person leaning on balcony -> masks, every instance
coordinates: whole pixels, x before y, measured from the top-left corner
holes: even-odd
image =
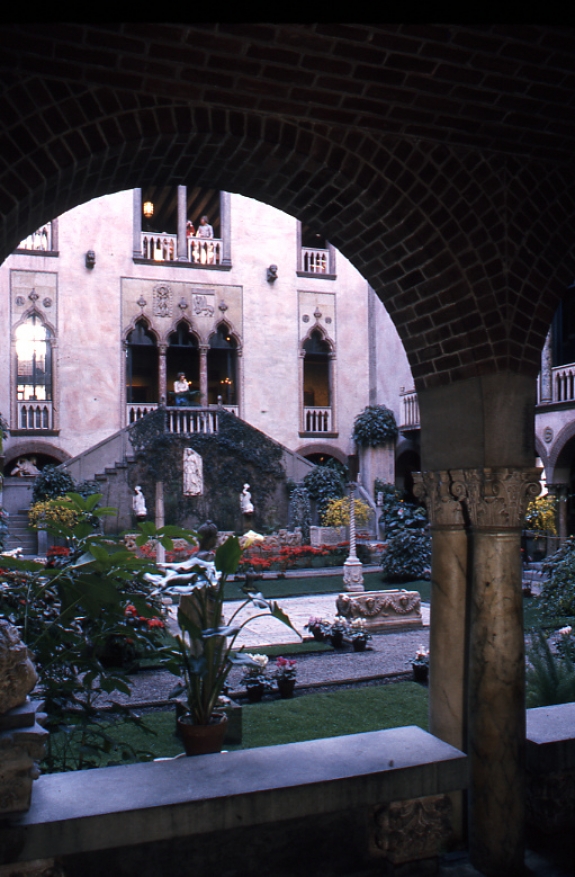
[[[185,406],[188,402],[188,392],[192,382],[188,382],[183,372],[179,372],[176,381],[174,382],[175,404],[177,406]]]
[[[213,228],[209,223],[208,217],[205,215],[200,218],[200,224],[196,233],[196,238],[205,239],[213,239],[214,235]],[[214,245],[211,243],[206,243],[205,248],[201,245],[200,254],[200,261],[204,263],[212,264],[214,260]]]
[[[191,262],[195,261],[194,251],[194,247],[193,243],[195,236],[195,229],[194,225],[192,221],[188,220],[186,223],[186,237],[188,256]]]

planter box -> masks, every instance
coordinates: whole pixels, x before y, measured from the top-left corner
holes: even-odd
[[[313,547],[332,546],[346,540],[347,527],[316,527],[312,526],[310,529],[310,543]]]

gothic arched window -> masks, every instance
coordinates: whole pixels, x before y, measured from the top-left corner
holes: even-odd
[[[178,374],[183,372],[191,385],[191,390],[199,391],[199,376],[200,372],[198,342],[196,336],[190,331],[189,327],[184,321],[177,325],[176,330],[169,335],[168,341],[169,345],[167,351],[167,372],[168,404],[172,405],[173,401],[171,397],[173,385],[177,378]],[[195,404],[204,404],[197,395],[194,399]]]
[[[149,331],[145,321],[140,320],[127,338],[126,351],[126,386],[128,403],[156,403],[158,399],[158,352],[155,338]]]
[[[51,342],[52,334],[38,315],[33,314],[17,328],[15,333],[17,364],[17,401],[26,401],[30,400],[47,401],[52,400],[52,349]]]
[[[227,326],[221,324],[211,337],[207,363],[208,369],[208,404],[216,404],[220,395],[224,405],[237,405],[237,381],[236,376],[237,346]]]

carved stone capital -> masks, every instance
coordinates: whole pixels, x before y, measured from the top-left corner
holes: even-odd
[[[385,856],[392,864],[397,864],[436,857],[441,852],[452,833],[451,815],[451,802],[447,794],[394,802],[377,807],[373,813],[373,827],[370,842],[370,850],[373,856]]]
[[[432,527],[436,528],[443,527],[464,527],[464,517],[459,495],[452,493],[453,481],[452,474],[448,470],[413,472],[414,486],[413,491],[416,497],[425,503]]]
[[[496,468],[453,470],[451,474],[466,510],[471,525],[478,529],[519,529],[528,503],[540,493],[541,488],[539,478],[542,470],[535,468],[503,468]]]

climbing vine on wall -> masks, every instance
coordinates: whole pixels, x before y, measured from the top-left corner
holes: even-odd
[[[241,530],[244,525],[240,509],[239,496],[245,483],[249,483],[254,510],[251,528],[265,532],[275,526],[279,501],[287,502],[285,470],[281,464],[282,449],[263,433],[226,411],[219,411],[219,433],[180,435],[167,433],[164,428],[165,414],[160,408],[138,422],[130,432],[136,460],[130,475],[130,486],[141,484],[149,503],[155,492],[155,482],[163,481],[166,522],[195,527],[209,519],[213,520],[220,530]],[[184,447],[191,447],[202,456],[203,464],[204,492],[202,496],[188,497],[183,495],[183,451]]]

